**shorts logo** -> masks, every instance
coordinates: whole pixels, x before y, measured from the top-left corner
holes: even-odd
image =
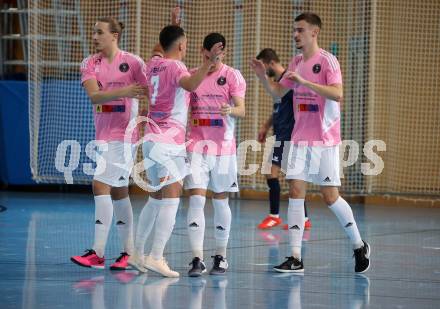
[[[122,63],[121,65],[120,63],[119,69],[120,71],[125,73],[126,72],[129,70],[129,66],[128,63]]]
[[[328,177],[327,176],[324,180],[324,182],[331,182],[331,179]]]
[[[233,188],[237,187],[237,184],[234,182],[231,186],[231,188]]]
[[[278,162],[279,162],[279,157],[277,156],[273,156],[273,161]]]
[[[121,176],[119,179],[119,181],[124,181],[125,179],[125,177]]]
[[[295,230],[299,230],[301,229],[297,226],[299,225],[295,225],[291,227],[288,229]]]
[[[217,79],[217,84],[221,86],[225,85],[226,83],[226,77],[222,77],[224,76],[220,77]]]
[[[315,74],[319,73],[321,70],[321,65],[319,64],[315,64],[312,69]]]
[[[219,226],[216,227],[216,229],[221,231],[225,231],[225,228],[219,225]]]

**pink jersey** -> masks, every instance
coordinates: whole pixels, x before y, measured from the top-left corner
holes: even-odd
[[[190,106],[191,104],[191,112],[190,131],[188,135],[188,140],[192,141],[186,149],[190,152],[195,152],[213,155],[230,155],[236,153],[235,129],[235,118],[231,116],[222,116],[220,112],[222,106],[226,104],[233,105],[232,97],[236,97],[245,98],[246,83],[243,77],[239,71],[224,64],[220,68],[220,69],[208,75],[191,95]]]
[[[84,59],[81,65],[81,82],[83,83],[87,80],[92,79],[96,80],[100,90],[105,91],[125,87],[137,82],[145,87],[147,85],[146,72],[146,68],[145,64],[141,58],[133,54],[123,51],[119,51],[111,64],[101,53],[91,55]],[[138,100],[133,98],[120,98],[118,99],[100,104],[93,104],[93,108],[96,132],[96,139],[106,141],[124,141],[126,130],[130,121],[138,116]],[[139,137],[139,133],[136,127],[132,134],[131,142],[136,142]]]
[[[293,98],[295,121],[295,125],[292,134],[291,140],[296,144],[300,142],[307,142],[309,146],[318,145],[332,146],[337,145],[341,142],[340,131],[340,105],[338,102],[331,100],[319,95],[311,89],[293,82],[286,78],[282,78],[280,84],[287,88],[294,89]],[[288,67],[288,71],[296,72],[303,78],[314,83],[322,85],[342,84],[342,77],[340,67],[336,56],[320,48],[318,52],[305,62],[303,59],[303,54],[299,54],[292,59]]]
[[[148,116],[150,120],[146,125],[145,140],[173,144],[185,144],[185,139],[187,122],[189,99],[189,93],[179,86],[180,79],[186,76],[191,76],[185,65],[181,61],[154,56],[147,64],[147,75],[149,90],[149,99],[150,103],[149,107]]]

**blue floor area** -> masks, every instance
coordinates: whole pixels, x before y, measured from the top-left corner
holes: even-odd
[[[231,200],[233,223],[228,252],[229,269],[226,276],[206,276],[191,279],[187,275],[191,258],[186,231],[186,216],[188,200],[184,199],[179,210],[175,229],[166,249],[166,257],[170,265],[182,275],[179,279],[162,278],[151,272],[141,275],[133,271],[115,272],[82,268],[70,262],[70,256],[80,254],[92,245],[94,207],[92,195],[83,194],[59,194],[0,192],[0,223],[0,308],[220,308],[434,308],[440,308],[440,209],[432,208],[389,207],[352,205],[363,238],[369,241],[372,247],[371,268],[364,276],[354,275],[351,247],[334,215],[322,204],[310,205],[309,214],[313,226],[304,236],[305,275],[290,275],[274,273],[270,269],[288,255],[287,232],[278,228],[267,232],[257,231],[256,226],[267,213],[267,203],[263,201]],[[213,221],[212,205],[209,201],[205,208],[207,230],[205,236],[205,259],[210,269],[210,256],[214,254]],[[107,266],[119,255],[120,247],[116,229],[112,228],[106,252]],[[135,221],[145,201],[143,196],[132,196]],[[282,217],[286,215],[286,202],[282,208]]]

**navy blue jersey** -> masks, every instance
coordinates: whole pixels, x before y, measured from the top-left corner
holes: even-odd
[[[274,102],[273,107],[273,130],[277,141],[289,141],[291,138],[292,131],[295,123],[293,109],[293,92],[291,89],[288,93],[281,98],[277,98]],[[280,81],[285,72],[281,76],[278,81]]]

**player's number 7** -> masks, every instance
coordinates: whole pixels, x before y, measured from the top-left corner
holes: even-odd
[[[155,105],[157,94],[158,96],[159,80],[160,80],[159,76],[155,75],[157,76],[152,76],[150,80],[153,87],[153,93],[151,97],[151,105]]]

